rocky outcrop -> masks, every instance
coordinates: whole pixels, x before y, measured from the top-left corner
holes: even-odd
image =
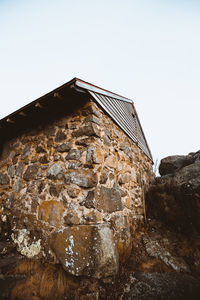
[[[177,228],[181,231],[188,232],[200,232],[200,217],[199,219],[200,211],[200,151],[189,154],[185,156],[170,156],[162,160],[159,169],[161,173],[162,177],[157,177],[154,183],[151,187],[148,193],[147,202],[148,211],[151,217],[161,220],[171,227]]]

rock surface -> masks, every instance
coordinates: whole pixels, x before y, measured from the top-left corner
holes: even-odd
[[[118,273],[118,253],[114,241],[113,234],[110,228],[109,224],[100,224],[98,225],[87,225],[67,227],[64,229],[53,233],[51,239],[51,246],[55,253],[58,259],[62,264],[64,269],[69,273],[73,275],[80,276],[86,275],[99,278],[103,277],[114,276]]]
[[[169,225],[179,228],[180,230],[200,233],[200,177],[200,151],[184,156],[171,156],[162,160],[159,168],[161,171],[161,177],[157,177],[154,183],[151,187],[148,194],[147,203],[149,214],[154,217],[163,221]]]

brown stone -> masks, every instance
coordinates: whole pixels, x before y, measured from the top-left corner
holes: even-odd
[[[39,219],[49,223],[50,225],[55,226],[60,226],[62,221],[64,209],[64,207],[62,203],[57,201],[44,201],[39,205],[38,212],[38,217]]]
[[[99,186],[95,191],[94,195],[95,199],[94,204],[95,202],[95,208],[96,208],[105,212],[112,213],[112,212],[122,210],[121,194],[119,190],[114,188],[108,188],[103,186]]]
[[[67,187],[66,188],[68,194],[71,198],[75,198],[79,195],[80,191],[80,188],[77,187],[72,185],[70,185]]]
[[[56,135],[55,140],[57,142],[58,142],[62,141],[66,139],[66,135],[64,131],[60,130],[59,129]]]
[[[58,230],[57,232],[53,233],[50,240],[50,244],[58,259],[61,263],[64,269],[69,273],[73,275],[80,276],[90,276],[100,278],[104,277],[113,276],[117,274],[118,268],[118,254],[114,243],[113,234],[108,224],[99,224],[97,225],[83,225],[68,227],[64,229]]]
[[[67,212],[67,213],[64,217],[64,226],[80,225],[81,223],[81,219],[79,215],[78,217],[78,212],[75,210],[71,211],[71,210]]]
[[[95,208],[101,211],[111,213],[115,211],[123,210],[122,209],[121,194],[119,190],[115,188],[109,188],[102,186],[98,187],[97,187],[95,191],[89,191],[87,196],[85,200],[79,204],[83,205],[88,208]]]
[[[103,217],[102,219],[102,214],[100,212],[93,209],[94,210],[90,210],[89,212],[84,214],[83,219],[85,220],[84,224],[93,224],[102,223]]]
[[[112,228],[114,229],[114,235],[118,251],[119,255],[119,259],[121,263],[125,263],[128,259],[131,253],[132,247],[131,225],[130,217],[128,216],[118,215],[114,215],[111,219]]]
[[[53,196],[58,197],[62,188],[62,186],[58,184],[57,185],[53,184],[51,184],[49,190],[50,195]]]
[[[44,155],[39,158],[39,162],[43,164],[47,164],[49,162],[46,155]]]
[[[111,168],[116,168],[117,166],[117,161],[116,156],[112,155],[110,155],[106,158],[105,163],[105,165]]]
[[[92,136],[91,137],[83,138],[76,139],[75,144],[78,145],[86,147],[92,144],[92,142],[93,144],[96,138]]]
[[[45,153],[46,151],[42,145],[38,145],[36,148],[36,152],[39,153]]]
[[[23,177],[26,181],[35,179],[37,178],[37,174],[38,170],[39,169],[38,164],[34,164],[29,166],[28,167],[25,172]]]
[[[126,173],[124,174],[125,173],[121,174],[120,175],[118,179],[119,184],[124,184],[129,182],[131,178],[131,177],[130,173]]]
[[[108,178],[107,172],[108,173],[106,169],[104,168],[102,172],[101,173],[100,178],[100,182],[101,184],[105,184]]]

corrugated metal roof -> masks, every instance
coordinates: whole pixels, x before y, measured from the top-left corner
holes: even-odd
[[[106,112],[117,124],[134,142],[138,144],[139,148],[153,161],[153,159],[149,148],[143,131],[136,111],[132,100],[127,98],[111,92],[77,78],[75,78],[70,81],[56,89],[45,95],[37,99],[1,120],[0,121],[0,128],[4,129],[8,125],[15,126],[15,120],[28,114],[30,110],[34,110],[36,107],[39,108],[44,106],[46,107],[51,101],[52,97],[59,97],[64,99],[63,95],[66,95],[70,93],[74,90],[77,92],[85,92],[89,94]]]
[[[75,83],[78,87],[86,89],[92,96],[109,115],[118,125],[134,142],[138,144],[139,148],[153,161],[153,159],[147,142],[140,122],[132,100],[113,93],[81,81],[77,79]]]

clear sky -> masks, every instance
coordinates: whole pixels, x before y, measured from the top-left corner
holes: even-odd
[[[1,104],[0,119],[33,100],[75,77],[75,76],[127,97],[133,99],[147,139],[155,161],[169,155],[176,154],[186,154],[200,149],[200,137],[199,133],[200,125],[200,0],[82,0],[0,0],[0,98]]]

